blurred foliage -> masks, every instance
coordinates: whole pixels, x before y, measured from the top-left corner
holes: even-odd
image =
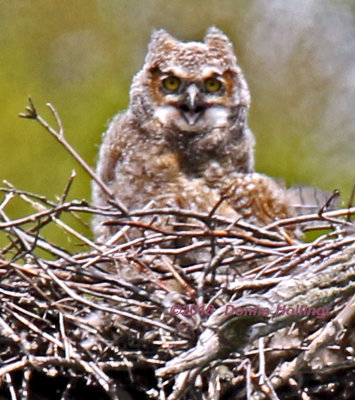
[[[45,117],[54,122],[45,104],[50,101],[59,112],[69,141],[90,165],[94,166],[101,136],[110,118],[119,110],[126,108],[132,76],[142,64],[152,28],[164,28],[177,37],[186,40],[201,40],[207,27],[215,24],[230,36],[252,92],[252,101],[250,125],[257,138],[256,156],[257,170],[286,180],[287,184],[305,184],[318,186],[326,190],[342,189],[344,199],[348,197],[355,179],[354,143],[355,117],[353,111],[355,96],[355,66],[354,1],[301,0],[296,2],[284,0],[144,0],[78,0],[74,1],[32,0],[0,0],[0,88],[2,103],[0,118],[0,178],[8,180],[17,187],[45,195],[52,199],[61,195],[73,168],[78,173],[69,197],[90,199],[90,179],[60,146],[37,123],[16,117],[27,105],[27,96],[31,95],[40,111]],[[13,216],[24,214],[24,204],[12,206]]]

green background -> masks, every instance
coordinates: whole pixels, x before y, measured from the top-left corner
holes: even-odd
[[[199,0],[170,1],[166,0],[78,0],[74,1],[30,0],[0,0],[0,87],[1,101],[0,124],[0,178],[8,180],[18,188],[45,195],[54,200],[61,195],[72,170],[76,169],[77,175],[69,198],[90,199],[90,179],[52,137],[35,122],[18,118],[18,113],[24,110],[30,94],[42,115],[54,122],[44,104],[51,102],[60,114],[68,140],[91,166],[95,165],[101,135],[111,117],[118,111],[127,107],[129,87],[132,77],[142,65],[152,28],[164,28],[182,40],[201,40],[208,26],[216,25],[230,36],[252,93],[250,125],[256,137],[256,167],[258,171],[283,179],[290,185],[299,184],[313,185],[329,191],[339,187],[346,202],[355,181],[355,22],[354,1],[226,0],[211,1]],[[22,202],[14,202],[8,210],[12,217],[28,213]]]

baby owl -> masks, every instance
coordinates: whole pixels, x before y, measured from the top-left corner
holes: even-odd
[[[237,62],[232,45],[227,36],[217,28],[213,27],[208,30],[203,42],[181,42],[163,30],[154,31],[143,67],[134,77],[130,93],[130,104],[128,110],[116,116],[111,123],[104,137],[100,150],[97,173],[100,178],[129,210],[141,209],[149,204],[153,207],[176,207],[202,212],[210,212],[225,192],[231,193],[217,209],[217,214],[243,220],[260,226],[292,214],[286,192],[272,179],[254,172],[254,159],[253,155],[254,137],[247,124],[247,116],[250,103],[250,95],[246,81]],[[115,232],[115,228],[104,224],[105,218],[99,216],[94,219],[93,228],[97,241],[104,242]],[[96,206],[109,207],[108,197],[95,182],[93,188],[93,201]]]

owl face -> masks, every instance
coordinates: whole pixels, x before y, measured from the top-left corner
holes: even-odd
[[[240,69],[231,43],[225,34],[213,27],[208,30],[203,42],[181,42],[163,30],[156,31],[152,36],[143,68],[134,78],[131,89],[131,110],[135,115],[135,119],[141,121],[140,127],[146,127],[147,134],[163,137],[186,158],[197,163],[205,157],[214,157],[214,152],[222,158],[221,149],[226,150],[229,142],[240,139],[246,127],[246,116],[250,101],[250,95],[246,82]]]
[[[171,125],[175,126],[179,131],[193,134],[210,129],[216,129],[226,127],[229,123],[228,119],[233,105],[231,101],[233,97],[233,75],[228,71],[223,72],[215,68],[207,67],[197,76],[191,76],[181,69],[177,68],[170,68],[164,71],[157,69],[152,71],[151,85],[152,91],[152,96],[156,105],[153,118],[156,118],[163,126]]]

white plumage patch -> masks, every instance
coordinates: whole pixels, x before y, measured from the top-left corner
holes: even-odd
[[[166,124],[171,121],[171,118],[177,116],[178,112],[175,107],[171,106],[163,106],[157,108],[154,113],[154,118],[159,120],[159,122],[165,125]]]
[[[227,108],[223,107],[213,106],[215,107],[208,108],[205,112],[204,118],[205,122],[207,122],[212,126],[217,127],[221,127],[226,125],[228,121],[229,111]]]

